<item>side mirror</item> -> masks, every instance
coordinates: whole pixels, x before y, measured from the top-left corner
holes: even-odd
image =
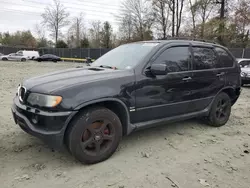
[[[167,65],[165,64],[152,64],[150,70],[153,75],[166,75],[168,72]]]

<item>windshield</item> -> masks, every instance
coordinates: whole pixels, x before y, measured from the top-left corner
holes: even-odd
[[[110,51],[96,60],[96,61],[92,63],[92,66],[113,67],[114,67],[118,69],[130,69],[136,66],[142,58],[144,58],[153,48],[159,44],[160,43],[155,43],[151,42],[153,43],[136,43],[123,45],[116,48]]]

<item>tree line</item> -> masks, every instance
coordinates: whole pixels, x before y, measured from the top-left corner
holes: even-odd
[[[12,34],[7,32],[0,33],[0,43],[4,45],[22,45],[26,47],[47,47],[76,48],[80,47],[85,48],[112,48],[125,43],[144,40],[161,39],[165,39],[169,37],[186,37],[206,39],[219,42],[228,47],[240,47],[247,48],[250,44],[249,39],[250,17],[250,0],[123,0],[120,6],[120,10],[119,14],[115,16],[119,28],[117,32],[114,32],[112,24],[108,21],[102,22],[98,20],[91,22],[87,28],[83,12],[76,17],[71,18],[67,8],[58,0],[54,0],[53,6],[46,7],[42,16],[43,21],[35,25],[34,30],[37,36],[36,39],[30,31],[18,31]],[[221,4],[223,1],[223,17],[221,17]],[[46,34],[50,34],[51,41],[46,38]],[[61,32],[67,28],[67,33]]]

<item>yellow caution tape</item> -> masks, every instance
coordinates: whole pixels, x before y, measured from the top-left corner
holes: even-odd
[[[63,60],[70,61],[87,61],[87,59],[73,58],[62,58],[64,57],[60,58]],[[93,61],[94,61],[94,59],[90,59]]]

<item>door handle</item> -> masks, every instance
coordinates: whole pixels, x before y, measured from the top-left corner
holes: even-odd
[[[215,76],[222,76],[226,73],[224,72],[220,72],[222,73],[219,73]]]
[[[181,80],[186,81],[193,79],[190,77],[185,77]]]

